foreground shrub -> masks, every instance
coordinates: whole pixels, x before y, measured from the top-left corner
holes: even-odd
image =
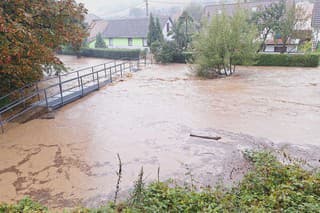
[[[40,204],[35,202],[28,198],[25,198],[20,201],[15,205],[10,205],[4,204],[0,205],[0,213],[39,213],[48,212],[48,209]]]
[[[116,205],[112,203],[104,207],[97,209],[78,209],[74,211],[78,213],[97,212],[200,212],[320,212],[320,174],[313,173],[306,171],[296,164],[286,165],[279,162],[274,156],[269,153],[246,153],[247,158],[252,162],[252,170],[244,178],[240,184],[229,190],[223,188],[195,190],[193,187],[188,187],[174,186],[172,182],[157,182],[144,187],[143,181],[141,173],[130,198],[126,202]],[[0,207],[0,212],[24,212],[22,211],[15,211],[27,208],[45,211],[46,209],[28,200],[20,202],[17,206],[10,206],[4,205]]]
[[[298,67],[317,67],[319,64],[319,56],[315,54],[258,54],[257,57],[257,61],[256,65],[259,66],[279,66]]]

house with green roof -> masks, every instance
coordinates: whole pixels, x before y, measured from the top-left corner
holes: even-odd
[[[107,21],[108,23],[104,30],[101,33],[104,40],[108,48],[116,48],[137,49],[141,49],[148,48],[147,39],[148,32],[149,26],[149,18],[147,17],[145,18],[127,19],[111,20]],[[169,35],[173,25],[173,21],[169,18],[165,18],[161,17],[163,18],[159,18],[160,23],[165,40],[172,40],[172,36]],[[95,39],[92,39],[89,45],[90,48],[94,48],[95,44]]]

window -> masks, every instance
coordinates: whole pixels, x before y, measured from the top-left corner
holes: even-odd
[[[109,46],[113,46],[113,38],[109,38]]]
[[[218,14],[221,15],[222,14],[222,10],[218,10]]]
[[[148,43],[146,38],[144,38],[143,41],[143,46],[146,47],[149,45],[146,43]]]
[[[252,7],[252,12],[257,12],[257,7]]]
[[[128,38],[128,46],[133,46],[133,39],[132,38]]]

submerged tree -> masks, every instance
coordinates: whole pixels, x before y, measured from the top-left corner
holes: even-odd
[[[18,0],[11,0],[9,1],[0,1],[0,83],[0,95],[25,84],[41,79],[44,67],[61,67],[62,63],[55,55],[55,51],[62,45],[71,44],[75,49],[79,49],[86,35],[86,31],[83,22],[86,10],[82,4],[78,4],[73,0],[36,0],[32,1]]]
[[[96,36],[96,39],[95,48],[107,48],[106,44],[103,38],[102,37],[101,33],[97,33],[99,34]]]
[[[202,30],[193,43],[195,55],[195,62],[199,75],[209,77],[214,74],[232,75],[235,71],[236,64],[250,64],[253,60],[258,47],[256,42],[257,32],[254,26],[248,23],[248,17],[246,13],[239,9],[237,13],[232,17],[228,16],[224,13],[214,16],[211,21],[204,26]]]

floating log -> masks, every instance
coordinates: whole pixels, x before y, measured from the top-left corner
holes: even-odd
[[[222,138],[218,136],[214,137],[208,136],[204,136],[192,134],[190,134],[190,137],[194,137],[199,138],[213,140],[217,140],[217,141],[222,139]]]

